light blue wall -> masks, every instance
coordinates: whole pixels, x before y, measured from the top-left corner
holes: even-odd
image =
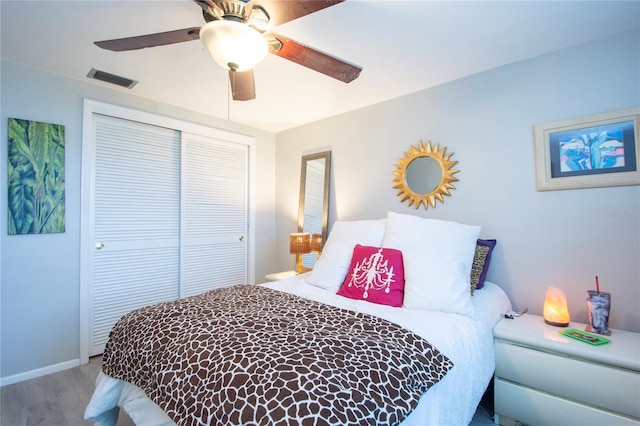
[[[275,173],[275,135],[200,114],[136,97],[126,90],[67,79],[56,75],[4,61],[1,65],[1,107],[0,160],[2,172],[0,182],[1,205],[0,209],[1,249],[1,308],[0,375],[3,379],[28,374],[42,369],[64,367],[78,361],[80,348],[79,300],[81,149],[83,97],[249,135],[256,137],[256,255],[255,276],[259,278],[272,271],[275,258],[272,248],[275,238]],[[58,234],[7,236],[7,121],[9,117],[61,124],[66,128],[66,232]]]
[[[381,218],[391,211],[482,225],[482,238],[496,238],[498,243],[488,278],[504,287],[517,308],[541,315],[545,288],[550,285],[564,288],[567,293],[572,319],[586,323],[585,291],[594,288],[594,276],[598,275],[603,289],[612,293],[611,327],[640,331],[640,186],[536,192],[533,125],[626,108],[640,105],[640,34],[634,32],[571,48],[491,70],[430,89],[277,134],[277,236],[285,235],[295,229],[300,156],[310,152],[332,149],[332,177],[330,221]],[[452,194],[434,209],[415,209],[401,202],[392,186],[392,172],[399,156],[421,140],[442,144],[451,152],[460,172]],[[289,255],[284,237],[278,240],[278,264],[281,270],[292,269],[294,256]]]
[[[388,210],[483,225],[482,237],[499,239],[489,278],[504,287],[516,306],[540,314],[545,287],[552,284],[566,289],[573,318],[585,322],[584,291],[593,287],[593,276],[599,274],[601,286],[612,292],[612,327],[640,331],[640,188],[636,186],[536,193],[532,127],[537,124],[640,105],[640,34],[633,33],[580,46],[486,72],[407,96],[274,135],[139,98],[125,92],[69,79],[3,61],[1,65],[1,103],[0,164],[7,164],[7,117],[16,117],[66,125],[66,233],[7,237],[6,172],[0,174],[0,203],[1,305],[0,377],[4,378],[77,360],[79,352],[79,253],[81,126],[83,97],[251,135],[257,138],[256,245],[256,279],[267,273],[294,268],[285,236],[296,229],[301,154],[332,149],[331,219],[383,218]],[[400,203],[392,186],[392,170],[403,152],[421,139],[445,145],[459,163],[457,189],[435,209],[417,210]],[[271,245],[278,240],[277,267]]]

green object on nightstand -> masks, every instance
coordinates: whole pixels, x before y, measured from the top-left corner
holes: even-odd
[[[561,334],[566,336],[592,345],[602,345],[610,342],[611,340],[594,334],[583,331],[573,328],[562,331]]]

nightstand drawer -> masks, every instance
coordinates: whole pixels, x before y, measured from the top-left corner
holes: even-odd
[[[495,399],[495,412],[500,415],[516,419],[520,422],[532,425],[572,425],[591,426],[614,425],[618,426],[631,425],[638,426],[638,421],[571,401],[498,379],[494,383]]]
[[[495,345],[496,351],[496,377],[520,384],[527,387],[562,396],[569,399],[634,417],[640,418],[640,375],[635,372],[583,361],[560,354],[545,352],[512,344],[497,340]]]

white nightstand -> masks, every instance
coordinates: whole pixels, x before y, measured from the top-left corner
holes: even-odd
[[[292,270],[289,271],[279,272],[266,275],[265,278],[266,281],[269,282],[280,280],[295,276],[296,272]]]
[[[542,317],[527,314],[512,319],[502,319],[494,328],[496,363],[494,390],[496,419],[503,417],[501,424],[509,424],[516,420],[524,424],[541,425],[640,425],[640,334],[612,329],[611,342],[600,346],[594,346],[560,335],[565,328],[546,325]],[[568,327],[584,330],[585,324],[571,323]]]

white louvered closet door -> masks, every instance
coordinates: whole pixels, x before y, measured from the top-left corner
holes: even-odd
[[[95,114],[95,147],[93,229],[93,281],[90,311],[90,356],[102,353],[111,328],[122,315],[136,308],[149,304],[176,299],[179,295],[180,201],[180,132],[164,128]]]
[[[181,228],[181,297],[188,296],[208,290],[247,282],[247,239],[248,213],[248,146],[191,134],[183,133],[182,139],[183,169],[182,194],[183,218]]]

